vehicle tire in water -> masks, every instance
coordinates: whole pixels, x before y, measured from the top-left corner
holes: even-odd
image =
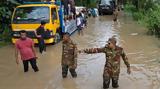
[[[57,32],[55,35],[54,40],[54,44],[56,44],[60,42],[61,41],[61,37],[60,33]]]
[[[102,16],[104,14],[101,12],[99,12],[99,15]]]
[[[109,15],[113,15],[114,12],[110,12]]]

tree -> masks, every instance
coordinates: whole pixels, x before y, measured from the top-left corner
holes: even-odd
[[[99,0],[75,0],[76,4],[76,5],[81,6],[90,7],[88,8],[95,7],[97,6],[97,1]]]
[[[14,7],[18,5],[19,3],[17,1],[13,0],[6,0],[8,1],[4,0],[1,0],[0,3],[0,18],[1,16],[0,20],[0,24],[1,22],[0,27],[0,33],[2,33],[7,27],[8,29],[10,22],[11,24],[11,19],[12,13],[14,9]]]

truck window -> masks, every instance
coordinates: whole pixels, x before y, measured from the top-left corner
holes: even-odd
[[[30,7],[21,7],[16,9],[13,19],[13,23],[20,24],[34,24],[32,23],[37,24],[38,24],[43,20],[48,23],[49,21],[49,13],[50,15],[49,11],[49,7],[43,6],[34,6]]]
[[[56,8],[52,8],[51,10],[52,20],[53,24],[56,19],[57,21],[57,15]]]
[[[101,0],[101,4],[106,5],[110,5],[112,0]]]

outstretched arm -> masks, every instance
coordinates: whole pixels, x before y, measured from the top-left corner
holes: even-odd
[[[124,62],[127,67],[127,73],[130,74],[131,72],[130,68],[130,64],[126,55],[124,51],[123,49],[121,55]]]
[[[99,53],[104,53],[105,51],[105,47],[101,47],[103,48],[95,48],[85,49],[80,52],[83,52],[88,54]]]

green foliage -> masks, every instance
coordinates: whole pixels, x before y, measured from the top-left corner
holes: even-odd
[[[0,41],[1,40],[4,42],[10,42],[11,40],[11,33],[9,28],[6,28],[3,33],[4,34],[0,34],[0,39],[1,37]]]
[[[146,17],[147,17],[146,20],[147,25],[148,29],[155,33],[156,35],[160,35],[160,6],[157,6],[155,10],[155,7],[153,10],[149,11]]]
[[[5,42],[9,42],[11,37],[10,26],[12,14],[13,11],[15,6],[19,5],[18,4],[15,0],[1,0],[0,3],[0,40],[2,40],[1,43],[2,45],[2,41]]]
[[[130,4],[126,4],[125,6],[125,10],[124,8],[125,12],[128,12],[132,14],[133,19],[137,21],[145,19],[144,18],[144,12],[143,14],[144,10],[138,11],[134,5]]]
[[[19,4],[14,0],[9,0],[3,1],[4,0],[0,1],[0,18],[1,16],[0,20],[1,24],[3,21],[3,23],[10,24],[11,16],[15,6]]]
[[[89,8],[93,8],[94,6],[94,9],[97,5],[97,0],[75,0],[77,6],[85,6]]]
[[[92,3],[87,6],[90,8],[96,8],[97,4],[96,3]]]
[[[127,4],[125,7],[125,11],[129,12],[130,14],[131,12],[134,19],[135,20],[141,23],[146,26],[149,30],[149,32],[153,34],[158,36],[159,38],[160,36],[160,5],[157,1],[157,3],[151,0],[143,0],[144,3],[142,7],[141,5],[141,8],[137,9],[135,5],[131,4]]]
[[[144,11],[142,10],[137,12],[131,13],[133,14],[133,18],[138,21],[141,20],[143,20],[145,16],[144,15]]]
[[[134,12],[136,11],[136,10],[135,6],[131,4],[127,4],[126,3],[124,11],[125,10],[127,12],[131,12],[129,13]]]

